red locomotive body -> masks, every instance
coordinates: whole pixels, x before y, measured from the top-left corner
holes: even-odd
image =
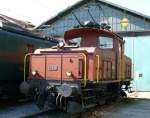
[[[59,108],[64,109],[72,107],[74,103],[82,106],[82,108],[88,108],[94,106],[99,103],[103,103],[116,98],[122,93],[122,85],[125,85],[125,89],[129,89],[131,78],[131,59],[124,55],[124,42],[122,38],[112,32],[101,29],[95,28],[83,27],[85,28],[76,28],[65,32],[64,37],[65,46],[62,41],[58,47],[43,49],[38,49],[32,54],[30,54],[30,64],[29,68],[30,76],[28,81],[30,88],[30,95],[33,95],[35,99],[40,107],[44,107],[46,104],[50,106],[56,106]]]

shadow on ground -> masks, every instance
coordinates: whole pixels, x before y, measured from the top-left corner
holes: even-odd
[[[54,110],[54,111],[47,112],[43,114],[37,116],[29,117],[27,118],[150,118],[150,99],[131,98],[125,98],[116,101],[110,104],[102,106],[97,106],[93,108],[87,110],[81,113],[77,113],[71,114],[58,111]],[[28,104],[13,103],[10,101],[6,101],[4,102],[0,102],[1,106],[0,107],[0,118],[22,118],[20,117],[31,112],[32,111],[33,111],[37,112],[38,110],[35,105],[31,104],[28,103]]]

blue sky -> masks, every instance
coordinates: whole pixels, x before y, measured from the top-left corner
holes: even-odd
[[[29,21],[36,25],[38,25],[44,21],[45,21],[51,17],[55,15],[59,12],[63,10],[71,5],[72,5],[78,1],[80,0],[0,0],[0,14],[4,14],[12,17],[26,21]],[[119,5],[133,10],[137,11],[146,15],[150,16],[150,9],[149,4],[150,6],[150,0],[106,0],[108,1]]]

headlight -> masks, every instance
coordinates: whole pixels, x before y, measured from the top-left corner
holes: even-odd
[[[35,76],[37,72],[36,71],[32,71],[32,75]]]
[[[65,42],[61,41],[58,43],[58,47],[60,48],[63,48],[65,44],[63,43]]]
[[[40,54],[40,50],[38,49],[37,48],[34,52],[34,54]]]
[[[71,77],[72,76],[72,72],[66,72],[67,77]]]

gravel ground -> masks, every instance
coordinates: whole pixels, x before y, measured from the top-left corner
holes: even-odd
[[[117,101],[112,103],[108,105],[102,106],[98,106],[94,108],[87,110],[86,112],[73,114],[68,114],[61,112],[58,111],[47,113],[43,115],[43,114],[37,117],[28,117],[31,118],[150,118],[150,93],[139,93],[135,92],[131,94],[129,94],[129,98],[122,99],[121,101]],[[15,104],[11,104],[8,108],[8,103],[7,106],[2,105],[0,108],[0,118],[20,118],[26,115],[28,115],[39,112],[39,109],[33,104],[32,103],[20,104],[17,103],[17,105]]]
[[[111,114],[105,116],[104,118],[150,118],[150,100],[145,100],[133,99],[136,101],[132,102],[134,101],[130,101],[124,104],[124,103],[120,106],[116,108],[115,109],[112,113],[111,111]]]

